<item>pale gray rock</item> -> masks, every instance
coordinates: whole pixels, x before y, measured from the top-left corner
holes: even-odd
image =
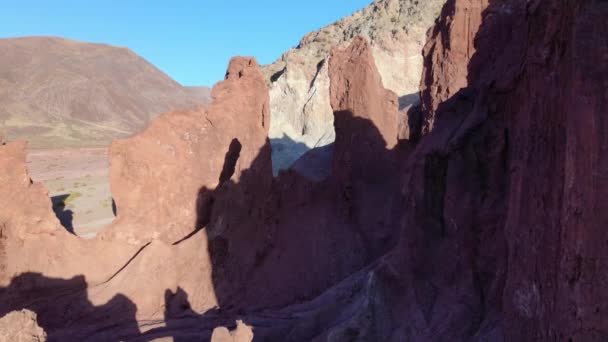
[[[14,311],[9,313],[0,319],[0,341],[23,342],[41,342],[46,341],[47,337],[45,332],[37,323],[37,315],[33,312],[25,309],[20,311]]]
[[[270,85],[271,115],[271,125],[269,133],[273,149],[273,170],[275,174],[282,169],[288,169],[303,155],[309,150],[329,145],[334,141],[333,114],[329,101],[329,78],[327,70],[329,53],[333,47],[348,45],[355,36],[361,35],[370,41],[377,68],[381,75],[384,87],[395,92],[400,97],[401,121],[403,125],[407,125],[406,111],[419,102],[418,93],[422,71],[422,49],[426,40],[426,34],[438,15],[445,0],[376,0],[367,7],[339,21],[307,35],[301,40],[298,46],[288,51],[271,65],[264,66],[263,70]],[[409,129],[403,126],[401,138],[409,139]]]

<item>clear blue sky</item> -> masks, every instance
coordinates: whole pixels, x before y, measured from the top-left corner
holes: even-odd
[[[127,47],[143,57],[184,85],[210,85],[223,78],[228,60],[235,55],[253,55],[263,64],[271,63],[289,48],[295,46],[305,33],[315,30],[368,5],[372,0],[190,0],[30,0],[2,0],[0,15],[0,38],[39,35],[57,36],[90,42],[98,42]]]

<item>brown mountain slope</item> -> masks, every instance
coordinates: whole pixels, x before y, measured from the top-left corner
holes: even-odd
[[[89,146],[106,144],[113,139],[141,130],[153,117],[165,111],[202,105],[209,101],[204,89],[183,87],[142,58],[125,48],[119,48],[101,44],[93,44],[52,37],[28,37],[0,40],[0,123],[9,141],[21,137],[29,139],[33,147],[64,146]]]

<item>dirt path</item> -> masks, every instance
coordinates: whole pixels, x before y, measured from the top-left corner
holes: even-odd
[[[29,171],[33,180],[43,182],[49,190],[50,200],[53,204],[53,208],[65,227],[79,236],[86,238],[92,238],[113,220],[114,216],[108,176],[107,148],[81,148],[79,149],[40,150],[29,150],[27,159]]]

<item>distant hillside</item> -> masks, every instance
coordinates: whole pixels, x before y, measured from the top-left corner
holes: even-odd
[[[126,136],[141,129],[155,116],[166,111],[192,107],[208,103],[210,90],[206,87],[183,87],[145,60],[128,49],[99,44],[84,43],[60,38],[46,37],[28,37],[11,39],[0,39],[0,126],[9,141],[18,138],[27,138],[34,147],[92,146],[106,144],[114,138]]]

